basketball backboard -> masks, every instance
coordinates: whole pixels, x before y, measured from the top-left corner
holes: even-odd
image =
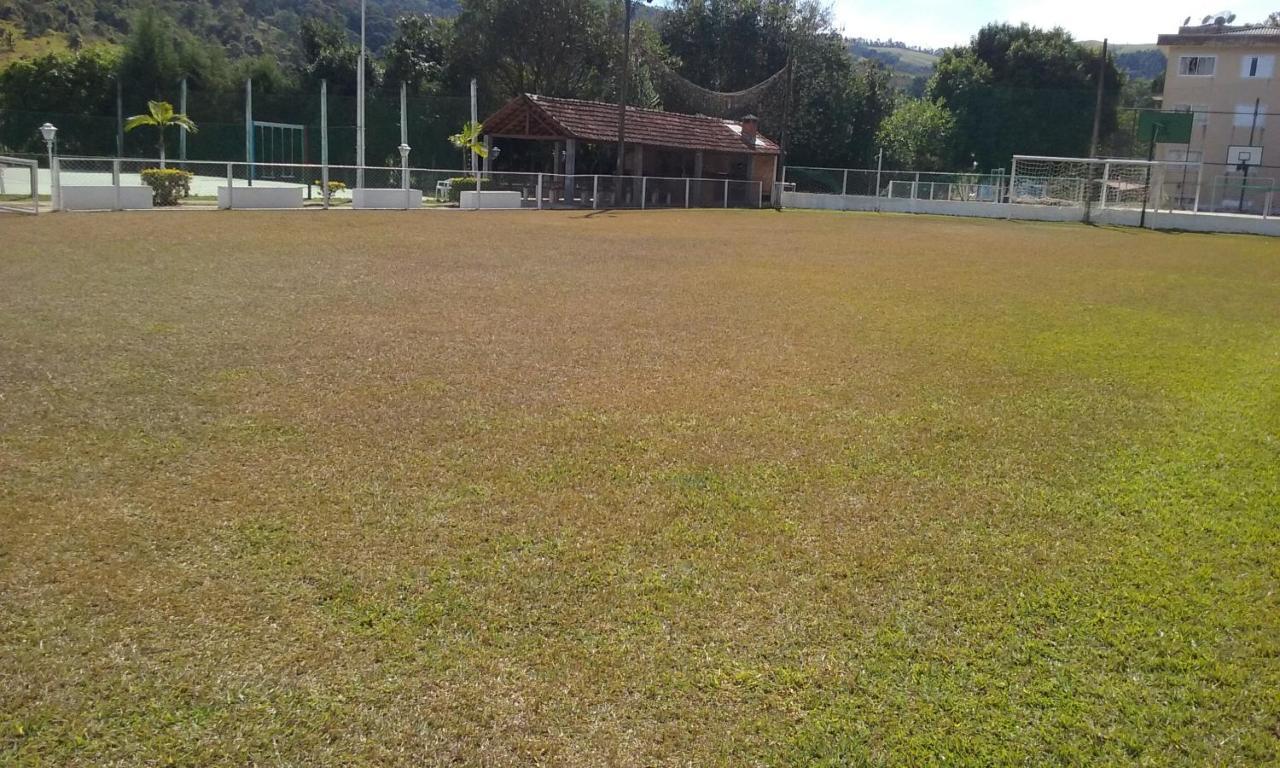
[[[1233,145],[1229,147],[1227,157],[1227,165],[1235,167],[1254,166],[1259,166],[1262,164],[1263,148],[1254,146]]]

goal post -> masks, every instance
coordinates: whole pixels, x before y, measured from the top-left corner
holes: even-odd
[[[33,214],[39,214],[39,170],[37,161],[29,159],[0,156],[0,211]]]
[[[1154,161],[1107,158],[1075,158],[1019,155],[1014,157],[1009,188],[1009,202],[1015,204],[1071,207],[1181,209],[1198,207],[1198,192],[1202,177],[1200,161]]]

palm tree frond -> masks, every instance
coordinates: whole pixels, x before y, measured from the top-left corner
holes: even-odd
[[[152,115],[148,114],[141,114],[129,117],[124,124],[124,130],[127,132],[141,126],[152,126],[157,125]]]

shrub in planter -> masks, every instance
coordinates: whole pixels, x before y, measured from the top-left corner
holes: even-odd
[[[193,174],[179,169],[162,169],[152,168],[143,170],[140,175],[143,182],[153,190],[153,203],[158,206],[173,206],[178,205],[180,200],[190,195],[190,184]]]
[[[347,185],[343,181],[332,180],[328,182],[329,192],[330,196],[348,189]],[[322,187],[324,183],[320,180],[316,180],[313,182],[314,186]]]
[[[450,203],[459,203],[462,191],[474,191],[476,187],[476,180],[474,176],[467,176],[465,177],[456,177],[449,179],[451,186],[449,196]]]

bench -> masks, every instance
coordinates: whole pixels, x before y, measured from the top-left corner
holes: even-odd
[[[287,209],[303,207],[305,188],[301,186],[288,186],[284,187],[270,186],[238,187],[230,188],[223,186],[217,189],[218,209]]]
[[[68,211],[104,210],[124,209],[129,210],[153,208],[153,190],[147,185],[122,185],[118,187],[119,195],[117,199],[117,187],[109,185],[61,185],[58,191],[60,209]]]

